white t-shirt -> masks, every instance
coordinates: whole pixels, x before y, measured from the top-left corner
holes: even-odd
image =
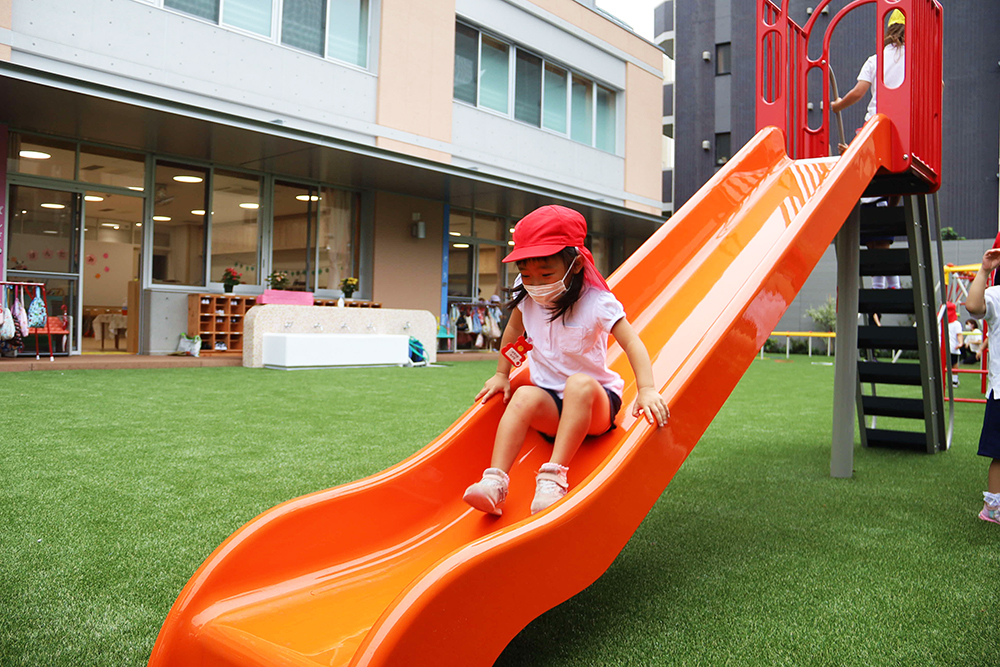
[[[974,329],[964,334],[964,342],[968,345],[970,350],[975,353],[980,351],[982,336],[981,329],[975,328]]]
[[[584,373],[594,378],[604,387],[621,396],[625,385],[621,376],[606,367],[608,334],[616,323],[625,316],[623,307],[613,294],[602,289],[585,286],[577,303],[565,314],[550,323],[551,312],[526,296],[518,306],[522,313],[525,330],[534,348],[529,352],[531,380],[534,385],[555,391],[562,398],[568,377],[576,373]]]
[[[986,314],[985,318],[989,331],[988,338],[992,340],[988,364],[988,383],[987,398],[993,391],[995,399],[1000,399],[1000,353],[994,353],[994,345],[1000,348],[1000,343],[993,339],[1000,334],[996,334],[1000,325],[1000,285],[986,288],[985,293]]]
[[[885,86],[891,89],[897,88],[903,83],[905,75],[905,47],[890,45],[883,48],[883,78]],[[866,123],[876,112],[877,107],[876,100],[876,75],[877,59],[876,55],[872,55],[865,62],[857,78],[858,81],[864,81],[870,84],[871,99],[867,108],[865,118]]]
[[[957,354],[960,352],[959,337],[963,331],[961,323],[957,320],[948,323],[949,342],[949,347],[952,354]]]

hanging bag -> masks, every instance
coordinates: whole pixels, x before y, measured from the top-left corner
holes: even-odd
[[[28,335],[29,319],[23,304],[23,288],[15,293],[14,304],[12,312],[17,328],[17,332],[23,336]]]
[[[47,314],[45,304],[40,293],[40,288],[36,287],[35,296],[29,305],[27,314],[29,327],[38,328],[45,328],[47,321]]]
[[[6,304],[8,288],[3,288],[3,304],[2,308],[3,322],[0,326],[0,340],[6,341],[12,339],[15,334],[15,328],[13,316],[9,308]]]
[[[478,308],[474,308],[472,311],[471,322],[471,333],[476,334],[482,333],[482,324]]]

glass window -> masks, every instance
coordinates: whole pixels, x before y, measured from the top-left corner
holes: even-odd
[[[593,87],[592,82],[578,75],[574,74],[572,78],[572,100],[571,139],[588,145],[592,145],[594,107],[593,102]]]
[[[218,23],[219,13],[219,0],[164,0],[165,7],[174,9]]]
[[[79,180],[89,183],[109,186],[122,187],[140,191],[144,190],[145,176],[145,159],[141,155],[97,147],[81,146]]]
[[[266,36],[271,36],[272,0],[225,0],[222,15],[222,22],[228,25]]]
[[[448,266],[448,297],[471,297],[473,270],[473,261],[474,257],[469,243],[459,242],[449,243]]]
[[[509,45],[484,35],[482,36],[480,94],[479,101],[480,106],[494,110],[504,114],[508,113],[509,61]]]
[[[274,210],[273,221],[271,271],[285,271],[289,276],[290,289],[305,290],[313,283],[312,277],[315,267],[315,260],[310,253],[316,233],[316,223],[320,206],[320,192],[315,188],[304,185],[276,182],[274,187],[273,206]]]
[[[75,178],[76,144],[40,137],[11,134],[9,144],[8,171],[71,180]]]
[[[495,294],[502,296],[503,276],[504,272],[502,259],[507,253],[503,247],[485,244],[479,244],[478,249],[478,276],[477,299],[489,301],[491,296]]]
[[[17,271],[72,273],[78,271],[79,245],[78,213],[79,197],[73,193],[30,187],[10,185],[7,269]]]
[[[341,279],[348,277],[356,277],[357,246],[356,241],[358,229],[355,202],[357,195],[351,192],[324,188],[321,195],[318,226],[317,259],[318,278],[316,284],[317,289],[339,290]]]
[[[206,214],[208,195],[207,169],[167,163],[157,163],[153,218],[154,242],[152,267],[154,283],[202,286],[206,284],[205,276]]]
[[[281,38],[282,43],[317,54],[322,55],[325,41],[324,31],[325,21],[326,0],[284,0],[282,11]]]
[[[474,224],[474,235],[478,238],[502,241],[506,239],[506,230],[507,224],[505,219],[500,217],[476,213]]]
[[[600,86],[596,86],[597,95],[596,116],[596,147],[602,150],[614,153],[616,149],[616,126],[615,93]]]
[[[329,17],[328,16],[327,56],[363,67],[367,67],[369,0],[330,0]]]
[[[259,237],[258,214],[260,203],[260,183],[258,178],[244,175],[215,171],[212,182],[211,249],[212,255],[210,281],[222,283],[222,275],[227,268],[234,268],[240,273],[244,284],[259,284],[258,273],[258,241]]]
[[[567,71],[550,63],[546,63],[544,75],[544,108],[543,119],[544,127],[562,133],[567,133],[567,92],[568,80]]]
[[[472,236],[472,220],[471,213],[464,211],[459,211],[452,209],[449,218],[449,236]]]
[[[729,43],[716,44],[716,75],[730,74],[732,65],[731,58],[731,44]]]
[[[454,85],[454,98],[475,105],[477,101],[478,61],[478,31],[461,24],[456,24],[456,35]]]
[[[725,164],[731,156],[731,133],[719,133],[715,135],[715,152],[716,164],[719,165]]]
[[[516,53],[515,94],[515,119],[537,126],[541,126],[541,95],[542,73],[542,59],[519,49]]]

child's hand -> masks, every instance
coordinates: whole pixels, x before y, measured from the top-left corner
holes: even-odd
[[[670,415],[669,409],[666,403],[660,394],[654,389],[648,387],[640,389],[632,411],[634,417],[644,416],[649,423],[660,427],[665,426]]]
[[[993,249],[987,250],[983,257],[982,264],[982,269],[987,273],[1000,266],[1000,249]]]
[[[510,383],[507,376],[498,372],[486,381],[483,388],[476,396],[475,401],[479,401],[481,398],[484,404],[494,395],[503,393],[503,403],[506,404],[510,401]]]

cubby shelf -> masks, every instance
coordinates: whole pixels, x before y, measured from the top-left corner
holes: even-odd
[[[243,327],[245,315],[256,302],[255,297],[241,296],[230,294],[189,294],[188,331],[189,336],[197,335],[201,337],[201,354],[242,354],[243,346]]]

